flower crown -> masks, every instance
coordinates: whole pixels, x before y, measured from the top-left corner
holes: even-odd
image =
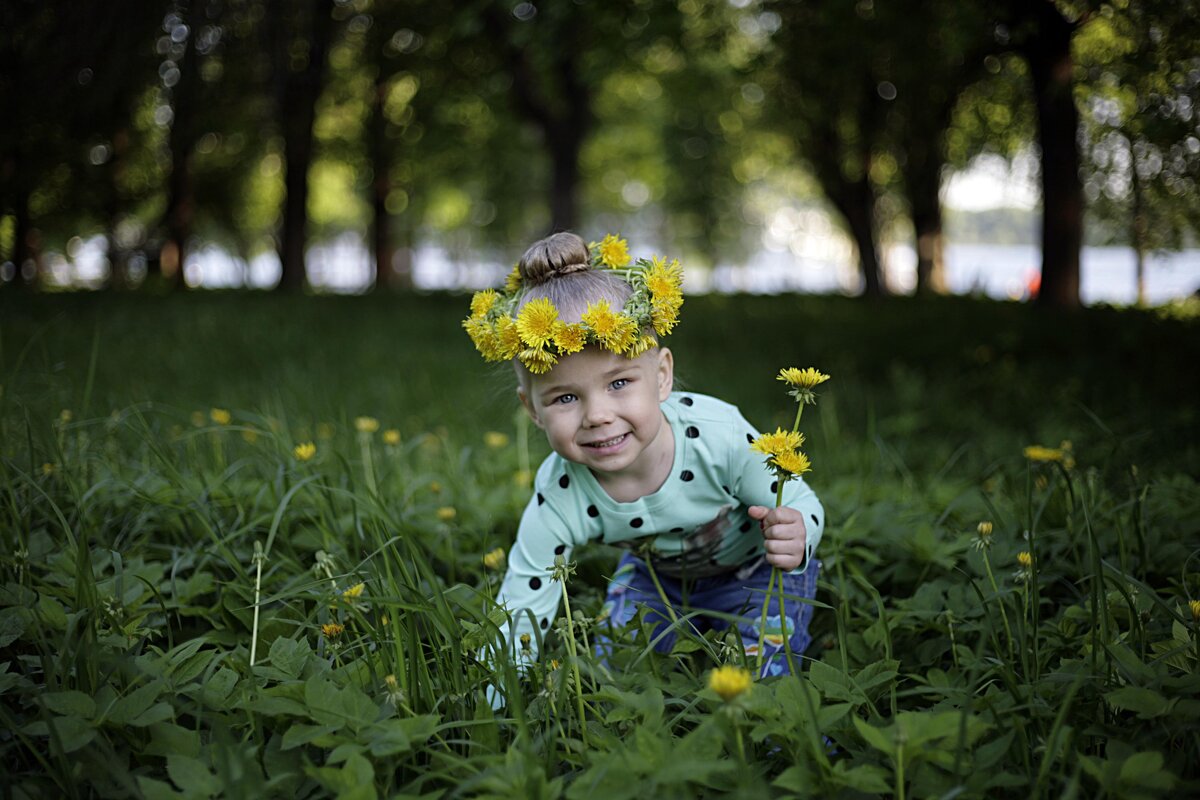
[[[657,336],[667,336],[676,324],[682,301],[682,269],[677,260],[668,261],[661,257],[631,259],[626,240],[608,234],[602,241],[589,244],[590,268],[610,271],[628,283],[633,291],[621,310],[614,309],[606,298],[588,304],[578,323],[567,323],[560,319],[558,310],[548,298],[538,298],[527,303],[513,316],[525,291],[518,266],[509,274],[502,293],[489,289],[475,293],[471,302],[471,314],[462,324],[479,352],[490,362],[518,359],[531,373],[542,374],[549,371],[560,357],[581,351],[589,342],[634,359],[658,344]]]

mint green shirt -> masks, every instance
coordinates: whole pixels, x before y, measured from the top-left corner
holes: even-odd
[[[680,578],[697,578],[728,574],[733,581],[742,567],[755,565],[764,555],[762,529],[745,511],[750,505],[775,506],[777,483],[763,456],[749,448],[759,432],[747,422],[736,407],[712,397],[688,392],[676,392],[660,405],[674,435],[675,451],[671,474],[657,491],[631,502],[616,502],[603,489],[589,469],[551,453],[540,466],[534,482],[534,494],[523,514],[496,602],[509,608],[517,625],[509,647],[524,633],[533,633],[534,620],[544,633],[554,621],[561,597],[561,584],[549,580],[556,555],[570,559],[574,547],[593,541],[634,549],[660,574]],[[803,573],[811,562],[825,525],[822,503],[801,478],[784,483],[784,504],[803,513],[807,536],[805,560],[795,572]],[[530,636],[536,653],[537,636]]]

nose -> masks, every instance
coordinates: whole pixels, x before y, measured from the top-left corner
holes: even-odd
[[[599,398],[595,399],[591,399],[587,402],[584,415],[584,423],[589,427],[599,427],[610,422],[614,419],[613,411],[610,403],[605,398]]]

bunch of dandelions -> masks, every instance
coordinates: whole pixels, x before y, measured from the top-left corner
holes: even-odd
[[[775,432],[762,434],[750,444],[753,449],[766,457],[766,463],[776,476],[776,507],[782,507],[785,483],[811,471],[811,463],[807,455],[801,451],[805,438],[798,429],[805,405],[816,405],[815,388],[831,378],[813,367],[802,369],[790,367],[780,370],[776,379],[790,386],[788,393],[797,403],[796,415],[790,432],[778,427]],[[767,616],[772,592],[777,583],[778,589],[780,616],[784,616],[784,598],[783,581],[778,568],[773,568],[761,612],[755,673],[761,675]],[[785,653],[791,674],[795,674],[787,628],[784,620],[784,637]]]

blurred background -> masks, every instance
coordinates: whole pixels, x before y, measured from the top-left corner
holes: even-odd
[[[1069,307],[1083,303],[1160,304],[1190,296],[1200,287],[1198,179],[1200,175],[1200,10],[1193,0],[806,1],[712,0],[470,0],[150,0],[80,3],[3,0],[0,9],[0,290],[243,288],[358,293],[379,290],[470,288],[496,284],[528,243],[555,229],[575,229],[590,239],[619,231],[639,254],[664,251],[684,261],[689,292],[970,293]]]

